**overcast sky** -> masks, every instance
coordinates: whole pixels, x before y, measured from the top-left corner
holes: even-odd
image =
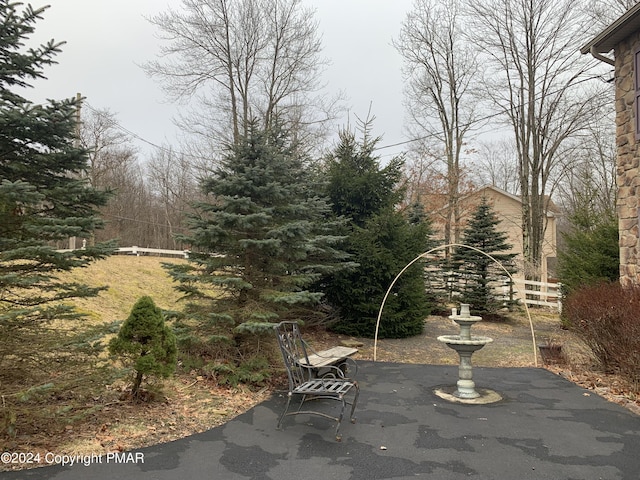
[[[36,24],[36,39],[41,42],[51,39],[67,42],[57,59],[59,64],[44,71],[47,81],[38,81],[26,95],[31,101],[40,102],[47,98],[58,99],[73,97],[79,91],[92,107],[115,112],[120,125],[153,144],[176,143],[176,130],[172,122],[178,106],[166,102],[164,94],[154,80],[148,78],[139,65],[156,57],[160,47],[155,28],[144,18],[166,10],[168,6],[179,8],[181,0],[50,0],[41,4],[36,1],[31,4],[35,7],[51,4],[42,21]],[[374,125],[374,134],[384,136],[381,146],[404,142],[402,95],[401,58],[391,45],[392,39],[398,36],[402,20],[411,7],[412,0],[302,0],[315,9],[324,46],[323,55],[332,62],[326,73],[327,88],[331,91],[344,91],[352,113],[362,117],[366,115],[370,104],[377,119]],[[395,147],[378,151],[385,157],[400,151],[405,147]],[[336,123],[335,130],[346,123],[346,117]]]

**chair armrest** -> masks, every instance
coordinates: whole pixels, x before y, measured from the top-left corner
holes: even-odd
[[[346,357],[341,363],[337,365],[338,367],[343,373],[346,377],[344,378],[354,378],[357,376],[358,368],[358,364],[354,359],[350,357]],[[342,364],[345,368],[340,368]]]
[[[321,379],[334,379],[349,380],[349,378],[345,376],[344,372],[339,366],[331,365],[321,367],[323,371]],[[318,368],[316,367],[312,367],[311,370],[317,372]]]

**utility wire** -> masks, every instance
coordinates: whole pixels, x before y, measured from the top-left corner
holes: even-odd
[[[408,140],[378,147],[373,150],[380,150],[405,145],[407,144],[432,138],[437,136],[436,132],[419,137],[416,137]],[[478,123],[483,123],[494,118],[504,115],[504,112],[495,112],[460,125],[460,128],[466,128]],[[607,82],[603,77],[603,75],[592,75],[575,82],[570,85],[571,87],[591,80],[598,79]],[[564,89],[559,89],[546,95],[553,95],[563,90]],[[524,105],[516,105],[516,108],[520,108]],[[536,100],[540,98],[539,96]]]
[[[113,120],[113,126],[126,133],[136,139],[166,153],[189,157],[201,160],[209,160],[205,157],[191,154],[180,151],[175,151],[150,141],[146,139],[120,124],[117,120]],[[377,151],[401,146],[436,137],[437,133],[433,133],[391,144],[376,147],[373,151]],[[460,125],[461,128],[467,128],[479,123],[483,123],[494,118],[502,116],[505,112],[494,112]],[[572,87],[591,80],[600,79],[606,82],[602,75],[592,75],[577,81],[570,85]],[[99,114],[103,113],[92,106],[85,100],[82,105],[90,109],[93,113]],[[564,89],[559,89],[546,95],[554,95]],[[519,105],[515,108],[520,108],[524,105]]]
[[[155,148],[166,153],[171,154],[176,154],[180,156],[190,157],[195,159],[202,160],[209,160],[203,157],[195,155],[180,151],[176,151],[157,144],[146,139],[125,127],[116,120],[112,120],[113,126],[134,138]],[[81,105],[85,106],[94,113],[99,115],[104,113],[95,108],[85,100]]]
[[[104,216],[112,218],[118,220],[123,220],[132,222],[140,224],[145,224],[157,227],[161,227],[165,228],[169,225],[166,223],[161,223],[145,220],[132,218],[116,215],[105,213]]]
[[[123,126],[114,120],[114,125],[119,129],[139,140],[168,153],[177,153],[181,155],[190,156],[194,158],[203,159],[203,157],[199,157],[179,152],[175,152],[164,147],[155,144],[141,137]],[[116,215],[109,214],[105,214],[105,216],[120,220],[130,221],[138,224],[142,223],[158,227],[166,227],[166,224]],[[437,134],[430,134],[423,136],[414,138],[392,144],[377,147],[374,151],[400,146],[434,137]],[[475,123],[480,123],[497,117],[503,115],[503,112],[496,112],[486,115],[478,119],[463,125],[465,127],[471,126]],[[592,75],[575,82],[571,86],[577,85],[595,79],[600,79],[606,82],[602,75]],[[95,113],[99,114],[102,113],[86,102],[82,103]],[[550,94],[559,93],[560,89]],[[395,154],[387,154],[383,156],[394,155]]]

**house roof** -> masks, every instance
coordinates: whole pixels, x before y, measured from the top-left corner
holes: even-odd
[[[588,43],[581,48],[580,52],[584,54],[595,51],[597,53],[607,53],[614,49],[616,45],[630,36],[640,30],[640,3],[637,3]]]
[[[517,196],[506,191],[496,186],[487,184],[478,189],[477,191],[470,194],[467,196],[472,196],[476,195],[481,192],[487,190],[492,190],[514,200],[519,203],[522,203],[521,197]]]
[[[490,189],[516,201],[521,204],[522,200],[520,196],[514,195],[508,192],[493,185],[485,185],[476,192],[472,193],[471,195],[477,194],[485,190]],[[544,200],[547,205],[547,209],[546,216],[551,217],[560,212],[559,207],[553,201],[549,195],[545,195]]]

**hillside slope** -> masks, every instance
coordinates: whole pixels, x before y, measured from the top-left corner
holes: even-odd
[[[162,263],[172,263],[185,262],[180,259],[164,258],[148,256],[135,256],[115,255],[95,263],[86,268],[78,269],[64,276],[92,286],[109,286],[98,297],[85,299],[76,299],[73,303],[93,321],[109,322],[126,318],[137,299],[145,295],[151,296],[159,307],[163,309],[176,310],[181,309],[179,293],[174,289],[175,284],[163,268]]]

